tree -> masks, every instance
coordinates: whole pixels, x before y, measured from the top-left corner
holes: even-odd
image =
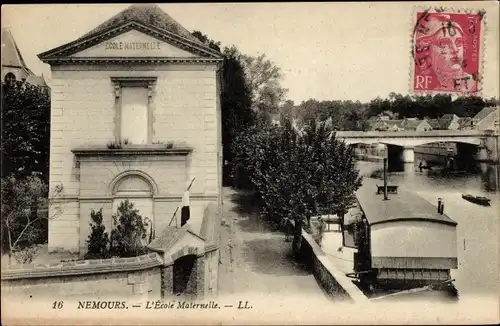
[[[105,232],[105,227],[103,224],[103,220],[102,209],[96,212],[93,209],[91,212],[91,218],[93,223],[90,223],[91,231],[87,240],[88,250],[85,256],[85,259],[105,259],[109,257],[109,237],[107,232]]]
[[[439,118],[446,114],[455,114],[460,117],[471,117],[477,114],[485,107],[498,105],[498,100],[494,98],[486,100],[478,96],[457,97],[454,101],[450,95],[446,94],[424,95],[404,96],[394,93],[390,93],[388,99],[377,98],[371,101],[369,105],[368,116],[376,116],[380,114],[389,112],[402,118]]]
[[[207,45],[211,48],[219,52],[221,52],[221,42],[217,42],[208,38],[209,37],[199,31],[194,31],[193,30],[192,35],[199,39],[202,43]]]
[[[368,126],[367,125],[368,122],[365,116],[365,112],[364,112],[363,108],[358,108],[350,110],[346,113],[344,122],[341,130],[348,130],[363,131],[367,130]]]
[[[110,253],[112,256],[127,257],[134,257],[145,253],[146,249],[143,243],[147,236],[146,226],[141,215],[139,214],[139,210],[134,208],[134,204],[127,199],[120,203],[116,214],[112,216],[113,220],[114,228],[111,232],[110,239]]]
[[[2,83],[2,136],[1,147],[3,155],[2,162],[2,177],[6,177],[12,173],[17,178],[26,177],[34,173],[41,176],[46,181],[48,181],[48,172],[50,141],[50,97],[48,92],[44,88],[26,83],[18,82],[11,84]]]
[[[472,117],[478,113],[487,106],[487,104],[482,97],[476,96],[471,96],[467,97],[459,97],[453,101],[453,113],[459,116],[466,117]]]
[[[1,209],[2,229],[2,249],[8,252],[10,264],[12,255],[25,249],[30,250],[29,248],[39,242],[45,230],[43,222],[49,219],[54,218],[61,213],[60,206],[52,210],[52,215],[48,216],[49,204],[47,197],[47,184],[36,175],[32,175],[22,179],[17,179],[13,174],[8,177],[2,179],[1,189],[2,205]],[[53,197],[57,197],[62,191],[61,186],[54,189]]]
[[[277,224],[284,218],[292,219],[295,223],[293,247],[296,254],[300,251],[302,227],[309,225],[310,217],[328,213],[343,216],[354,199],[354,192],[361,186],[361,179],[355,167],[355,162],[351,147],[336,139],[335,135],[325,122],[318,123],[313,121],[305,124],[303,129],[299,130],[294,127],[289,119],[282,117],[282,122],[280,126],[255,127],[240,135],[236,141],[237,155],[235,159],[239,165],[243,166],[248,170],[250,178],[262,201],[262,214],[268,218],[272,223]]]
[[[251,90],[247,81],[241,59],[241,55],[236,47],[224,48],[224,53],[225,59],[222,78],[223,87],[222,98],[222,120],[223,128],[222,133],[224,152],[224,159],[232,161],[232,141],[237,134],[255,124],[256,119],[256,115],[252,108]]]
[[[253,107],[261,114],[268,115],[278,113],[278,109],[286,97],[288,90],[281,86],[281,81],[283,77],[283,72],[276,64],[267,58],[265,54],[262,54],[256,57],[247,55],[242,55],[242,59],[249,86],[251,93]]]
[[[287,100],[280,106],[279,110],[279,114],[286,117],[290,119],[294,119],[297,118],[297,108],[293,100]]]

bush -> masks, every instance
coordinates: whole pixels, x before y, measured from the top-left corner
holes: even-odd
[[[48,220],[47,210],[48,206],[47,202],[48,186],[42,179],[35,175],[24,177],[16,177],[12,175],[2,179],[1,186],[1,197],[2,203],[1,210],[2,252],[12,253],[31,246],[38,243],[43,243],[47,229],[43,228],[45,220]]]
[[[145,224],[141,215],[139,215],[139,210],[135,209],[133,204],[127,199],[120,204],[116,215],[113,215],[114,228],[111,233],[110,240],[110,252],[111,256],[128,257],[133,257],[146,253],[146,248],[143,243],[147,236],[147,232]]]
[[[102,259],[109,258],[110,255],[109,250],[109,237],[107,232],[105,232],[105,226],[101,223],[103,222],[102,209],[96,212],[93,209],[91,212],[91,218],[94,223],[90,223],[91,231],[87,241],[88,250],[85,256],[85,259]]]
[[[15,260],[18,264],[28,264],[32,263],[34,259],[38,256],[39,252],[39,246],[37,245],[31,245],[31,246],[18,250],[17,250],[13,252],[13,256]]]

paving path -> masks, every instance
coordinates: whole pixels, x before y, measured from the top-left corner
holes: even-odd
[[[280,296],[289,294],[313,297],[329,302],[317,283],[313,275],[303,267],[293,261],[291,254],[291,242],[285,242],[285,236],[280,232],[272,232],[266,223],[258,218],[256,213],[251,211],[253,207],[250,195],[228,188],[224,188],[224,209],[223,216],[227,225],[222,227],[221,246],[221,259],[219,293],[223,295],[250,293],[266,295],[280,294]]]

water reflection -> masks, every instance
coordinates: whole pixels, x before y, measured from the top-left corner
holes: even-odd
[[[447,189],[457,189],[465,187],[474,191],[478,191],[487,193],[500,191],[498,184],[500,183],[498,173],[498,168],[494,163],[478,162],[471,169],[463,170],[452,168],[448,168],[444,165],[434,165],[417,156],[414,163],[402,163],[390,165],[388,174],[393,181],[417,182],[419,186],[417,189],[434,189],[443,187]],[[376,170],[383,168],[383,163],[371,162],[362,162],[368,163],[369,169]]]

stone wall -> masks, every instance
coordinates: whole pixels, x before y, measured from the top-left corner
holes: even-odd
[[[2,270],[2,297],[14,296],[21,299],[40,298],[56,294],[58,299],[73,298],[120,298],[124,300],[156,300],[161,298],[161,271],[163,262],[160,256],[154,252],[143,256],[128,258],[120,258],[100,260],[86,260],[56,263],[47,265],[33,264],[11,266],[7,269]]]
[[[357,303],[367,303],[368,299],[357,286],[352,283],[352,280],[347,277],[339,270],[335,267],[328,257],[308,233],[304,231],[302,231],[301,257],[309,264],[318,283],[326,293],[330,297],[335,300],[345,300]]]
[[[218,292],[218,278],[220,251],[220,240],[221,214],[217,207],[214,203],[210,203],[205,207],[200,233],[207,243],[204,262],[204,278],[203,282],[204,286],[204,292],[207,297],[216,296]]]

